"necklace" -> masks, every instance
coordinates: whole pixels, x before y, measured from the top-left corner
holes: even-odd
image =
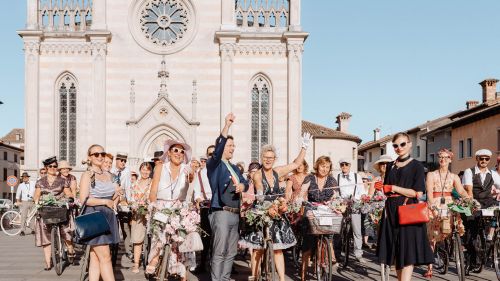
[[[404,162],[410,159],[411,157],[411,155],[409,155],[403,158],[401,157],[398,157],[397,162]]]
[[[449,172],[448,170],[447,170],[444,182],[443,184],[442,178],[441,171],[438,171],[441,185],[441,197],[440,201],[441,205],[444,205],[445,203],[444,192],[445,186]]]

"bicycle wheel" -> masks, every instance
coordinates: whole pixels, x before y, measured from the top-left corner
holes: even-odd
[[[341,244],[342,242],[341,249],[341,254],[343,255],[342,266],[344,269],[348,266],[350,251],[350,246],[353,238],[352,237],[351,225],[350,222],[344,225],[341,236]]]
[[[261,260],[261,265],[260,269],[261,273],[259,277],[259,281],[269,281],[276,280],[276,270],[274,262],[274,254],[273,245],[272,241],[267,241],[266,243],[266,247],[265,252]]]
[[[150,251],[150,235],[146,235],[144,241],[142,251],[142,260],[143,270],[147,270],[146,269],[148,258]]]
[[[53,265],[57,275],[61,275],[63,271],[64,261],[63,254],[64,248],[63,243],[60,236],[59,230],[59,226],[56,225],[52,227],[51,232],[51,253]]]
[[[448,253],[445,247],[445,243],[437,243],[435,247],[434,254],[434,259],[433,270],[442,275],[446,274],[448,270],[449,260]]]
[[[161,259],[161,266],[159,272],[159,274],[157,280],[160,281],[167,281],[168,279],[168,265],[170,257],[170,253],[171,249],[170,250],[170,245],[166,244],[164,248],[163,255]]]
[[[475,273],[481,273],[483,268],[486,253],[485,252],[485,242],[483,237],[479,232],[473,241],[473,244],[475,252],[476,253],[472,256],[471,265],[471,271]]]
[[[84,253],[80,261],[81,265],[80,281],[87,281],[88,279],[88,274],[90,258],[90,246],[85,246],[84,251]]]
[[[296,268],[299,269],[300,269],[302,264],[301,265],[302,259],[301,261],[302,253],[302,235],[297,235],[296,237],[297,241],[296,245],[293,247],[292,248],[292,259]]]
[[[331,281],[333,273],[332,256],[331,245],[330,240],[326,237],[322,236],[318,242],[318,246],[316,256],[316,273],[318,281]]]
[[[461,241],[460,237],[458,233],[454,233],[453,236],[453,249],[455,260],[458,278],[459,281],[465,281],[465,277],[466,273],[464,261],[464,255],[462,249]]]
[[[1,224],[2,230],[6,235],[13,236],[18,235],[21,231],[21,217],[19,212],[12,210],[11,210],[4,213],[1,218]]]
[[[496,275],[498,280],[500,280],[500,241],[499,237],[495,236],[494,246],[493,253],[494,263]]]

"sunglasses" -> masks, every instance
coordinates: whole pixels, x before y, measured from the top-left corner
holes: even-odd
[[[394,149],[397,149],[398,147],[403,148],[407,145],[407,142],[403,142],[399,144],[394,143],[393,145],[392,145]]]
[[[48,173],[46,172],[40,172],[40,175],[44,175]]]
[[[122,162],[125,163],[128,161],[125,159],[115,159]]]
[[[51,168],[58,168],[58,165],[49,165],[46,167]]]
[[[96,153],[91,153],[90,156],[93,156],[97,158],[100,156],[103,157],[105,157],[107,153],[105,152],[94,152]]]
[[[437,158],[442,159],[450,159],[450,157],[448,156],[440,156]]]
[[[175,148],[173,148],[170,150],[174,153],[179,153],[183,154],[185,153],[184,149],[173,147]]]
[[[490,157],[479,157],[478,159],[481,161],[490,161]]]
[[[340,167],[347,166],[351,165],[348,163],[340,163]]]

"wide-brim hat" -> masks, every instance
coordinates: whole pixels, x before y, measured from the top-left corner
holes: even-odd
[[[24,177],[30,177],[30,176],[27,172],[23,172],[21,176],[21,178]]]
[[[373,168],[378,171],[380,172],[380,164],[383,163],[388,163],[393,161],[392,157],[388,155],[383,155],[373,164]]]
[[[160,160],[164,162],[168,157],[168,152],[172,146],[177,145],[179,145],[183,147],[184,151],[184,161],[187,165],[190,162],[191,158],[191,151],[192,151],[191,147],[187,144],[177,140],[170,139],[170,140],[165,141],[164,148],[164,153]]]
[[[64,169],[66,168],[70,170],[72,170],[72,168],[69,163],[69,162],[65,160],[61,160],[58,164],[58,169],[61,170],[59,169]]]

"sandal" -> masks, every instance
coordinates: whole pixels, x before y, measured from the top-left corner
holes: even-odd
[[[140,272],[139,267],[139,263],[134,263],[134,266],[132,268],[132,273],[136,274]]]
[[[427,271],[423,276],[426,278],[431,279],[433,274],[432,269],[428,269]]]

